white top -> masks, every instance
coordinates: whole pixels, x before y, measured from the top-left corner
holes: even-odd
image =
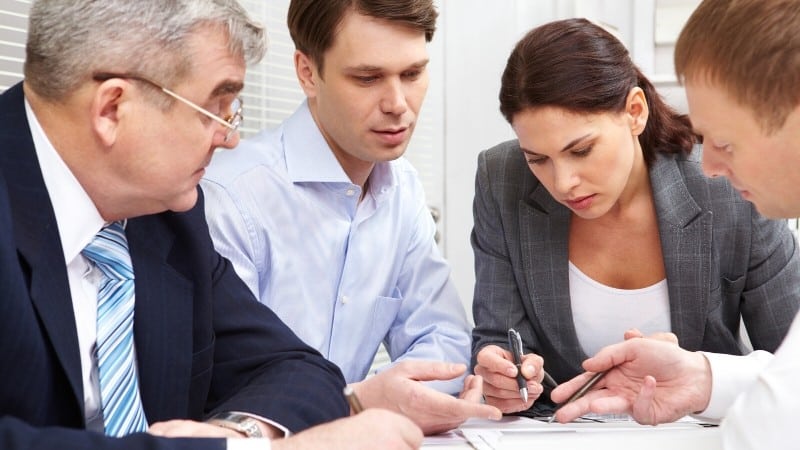
[[[671,332],[670,310],[667,281],[664,279],[651,286],[639,289],[618,289],[604,285],[590,278],[571,262],[569,262],[569,286],[573,319],[579,343],[586,354],[592,356],[604,347],[622,341],[625,330],[636,327],[646,335],[658,332]]]
[[[701,415],[708,417],[721,417],[725,410],[722,428],[723,448],[727,450],[782,449],[798,449],[797,419],[800,415],[800,318],[796,317],[786,337],[774,356],[765,351],[756,351],[746,356],[738,356],[704,353],[710,364],[712,372],[712,390],[709,406]]]

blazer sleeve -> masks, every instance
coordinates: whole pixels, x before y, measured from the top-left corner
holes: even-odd
[[[763,217],[752,206],[751,213],[752,244],[748,270],[744,279],[724,281],[734,288],[737,283],[743,283],[741,314],[753,348],[775,352],[787,333],[800,306],[800,258],[797,241],[784,220],[770,220]]]
[[[226,439],[196,438],[168,438],[158,437],[145,433],[138,433],[119,438],[109,437],[100,433],[79,429],[73,429],[61,427],[34,427],[16,418],[6,416],[0,419],[0,440],[3,444],[2,448],[6,450],[18,450],[56,448],[63,450],[83,450],[87,449],[100,450],[224,450],[226,446]]]
[[[512,327],[519,331],[526,348],[524,352],[537,351],[539,345],[531,322],[527,317],[514,272],[503,218],[508,214],[508,209],[518,202],[505,199],[506,184],[518,185],[517,180],[505,173],[506,161],[509,156],[508,148],[502,145],[483,152],[478,157],[473,206],[474,223],[471,235],[476,277],[473,302],[473,316],[475,323],[472,335],[472,366],[476,366],[476,356],[483,347],[492,344],[507,348],[507,330]]]

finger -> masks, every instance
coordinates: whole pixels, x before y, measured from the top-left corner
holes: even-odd
[[[483,394],[487,397],[495,397],[501,399],[519,399],[520,397],[519,389],[515,380],[510,387],[500,387],[484,382],[483,387]]]
[[[534,379],[540,382],[543,377],[542,369],[544,361],[539,355],[531,353],[532,354],[523,355],[522,362],[522,374],[525,379]]]
[[[590,372],[599,372],[608,370],[614,367],[635,359],[642,352],[646,353],[654,351],[652,347],[660,341],[648,339],[630,339],[625,341],[607,346],[603,348],[594,356],[586,360],[582,364],[583,368]]]
[[[510,376],[485,369],[485,367],[477,366],[475,369],[475,374],[482,377],[484,389],[491,387],[498,390],[508,390],[510,391],[518,389],[517,385],[516,376]]]
[[[407,360],[399,363],[389,370],[393,370],[403,373],[402,377],[418,381],[425,381],[448,380],[461,376],[465,372],[467,368],[465,364],[461,364],[424,360]]]
[[[550,394],[553,401],[557,403],[561,403],[567,400],[571,395],[579,390],[595,373],[590,372],[586,372],[577,376],[572,379],[560,384]]]
[[[476,358],[477,364],[486,368],[490,372],[502,373],[510,377],[516,376],[517,370],[512,361],[512,357],[511,353],[495,345],[487,345],[481,349]]]
[[[641,331],[636,328],[631,328],[633,329],[626,330],[624,334],[624,340],[627,340],[637,338],[642,338],[645,336],[644,335]]]
[[[459,398],[469,401],[480,403],[483,397],[483,379],[481,376],[473,375],[468,375],[465,379],[464,384],[464,388],[459,395]]]
[[[642,386],[634,401],[632,411],[632,415],[637,422],[647,425],[655,425],[658,423],[655,413],[655,406],[656,382],[655,378],[651,376],[646,376],[643,381]]]
[[[482,390],[480,387],[480,378],[476,377],[473,383],[477,383],[477,388],[474,388],[467,394],[471,399],[455,398],[446,394],[432,390],[424,396],[420,396],[419,400],[424,403],[425,410],[432,414],[452,417],[453,419],[462,421],[472,417],[499,419],[501,415],[500,411],[493,406],[481,403]]]
[[[678,345],[678,339],[676,335],[672,333],[668,332],[661,332],[648,335],[647,338],[667,342],[673,344]]]

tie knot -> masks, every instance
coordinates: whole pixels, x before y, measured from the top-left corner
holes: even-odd
[[[89,259],[108,277],[114,279],[127,279],[132,280],[134,276],[126,238],[124,229],[121,222],[114,222],[99,231],[88,245],[82,250],[82,254]]]

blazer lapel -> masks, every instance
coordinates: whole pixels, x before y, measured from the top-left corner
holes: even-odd
[[[168,262],[169,252],[173,245],[174,235],[153,216],[128,220],[126,231],[135,277],[135,305],[134,336],[137,355],[141,396],[146,415],[150,422],[185,416],[188,408],[190,386],[188,382],[192,377],[193,333],[193,287],[186,277],[175,270]]]
[[[528,201],[519,203],[521,257],[529,296],[533,301],[532,308],[535,320],[542,332],[539,336],[557,337],[554,341],[549,343],[565,361],[581,360],[586,358],[579,344],[573,321],[569,294],[568,263],[568,236],[570,217],[569,210],[556,202],[542,185],[538,185],[531,194]]]
[[[63,253],[54,213],[43,179],[25,115],[22,90],[18,83],[3,95],[0,111],[4,125],[0,129],[0,165],[6,178],[11,206],[15,238],[23,271],[28,278],[30,296],[46,333],[65,372],[80,410],[84,411],[80,355],[71,297]]]
[[[669,293],[672,332],[677,335],[681,347],[691,351],[698,350],[702,344],[705,325],[706,310],[710,288],[712,225],[712,213],[703,210],[693,196],[704,195],[696,189],[690,192],[687,186],[686,177],[682,174],[674,157],[660,155],[650,170],[651,181],[656,209]],[[707,198],[708,192],[706,188],[705,193]],[[705,199],[699,199],[703,204]]]

